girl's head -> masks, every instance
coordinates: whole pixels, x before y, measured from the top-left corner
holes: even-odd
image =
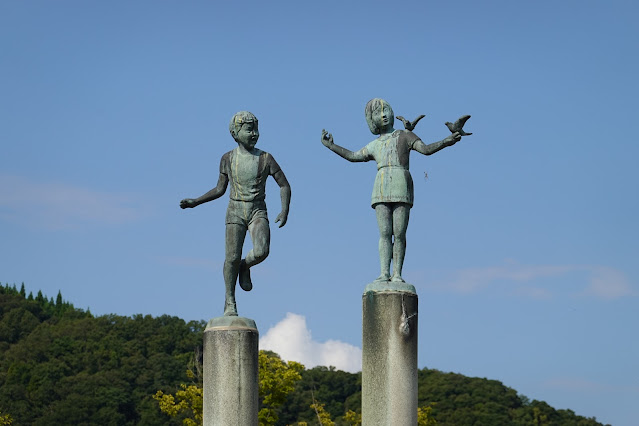
[[[394,124],[394,113],[390,105],[385,100],[378,98],[374,98],[367,103],[365,109],[365,117],[370,130],[374,134],[381,134],[382,129],[389,126],[392,128]]]

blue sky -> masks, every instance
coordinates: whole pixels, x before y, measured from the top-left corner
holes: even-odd
[[[411,213],[404,278],[416,286],[420,299],[419,366],[501,380],[524,395],[620,426],[636,422],[639,391],[639,271],[638,180],[634,166],[639,152],[634,127],[639,112],[637,3],[629,1],[347,2],[28,2],[0,2],[0,273],[0,280],[55,296],[60,289],[65,299],[96,314],[171,314],[187,319],[209,319],[223,312],[224,218],[228,196],[185,212],[178,207],[179,199],[198,196],[216,185],[220,156],[236,146],[228,132],[228,120],[239,110],[251,110],[260,120],[259,148],[272,153],[291,181],[293,197],[287,226],[272,228],[271,257],[253,270],[254,291],[237,295],[240,314],[253,318],[273,346],[287,335],[307,366],[334,358],[308,358],[308,347],[350,358],[361,348],[361,295],[365,285],[378,275],[377,224],[369,202],[375,171],[374,163],[348,164],[319,143],[323,127],[332,132],[338,144],[357,150],[373,139],[364,120],[364,104],[373,97],[384,97],[400,116],[426,115],[415,130],[428,143],[449,135],[443,123],[471,113],[466,129],[475,134],[430,157],[411,154],[416,201]],[[278,187],[272,179],[267,188],[267,203],[272,221],[279,211]]]

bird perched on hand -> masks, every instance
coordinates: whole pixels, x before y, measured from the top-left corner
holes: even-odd
[[[426,116],[425,115],[421,115],[418,117],[413,121],[412,122],[408,120],[401,116],[399,116],[395,117],[403,123],[406,130],[411,131],[415,128],[416,124],[423,118]]]
[[[463,129],[463,127],[466,122],[471,116],[469,115],[464,115],[457,120],[453,123],[449,122],[444,123],[452,133],[458,132],[461,136],[473,135],[471,134],[473,133],[466,133]]]

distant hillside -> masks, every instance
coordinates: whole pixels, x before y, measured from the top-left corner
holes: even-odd
[[[163,316],[155,318],[141,315],[130,317],[107,315],[96,317],[63,300],[61,294],[49,299],[40,292],[35,296],[16,286],[0,285],[0,413],[12,415],[15,425],[180,425],[180,421],[163,416],[151,396],[159,389],[174,394],[180,383],[191,383],[185,372],[189,367],[197,371],[200,359],[204,321],[187,322],[177,317]],[[602,425],[595,420],[582,417],[569,410],[556,410],[544,402],[531,401],[497,381],[475,378],[428,369],[419,370],[419,406],[433,406],[432,415],[439,425],[564,425],[587,426]],[[310,407],[313,398],[325,404],[333,419],[338,419],[348,410],[359,412],[361,403],[361,376],[325,367],[303,370],[302,379],[279,412],[281,426],[307,420],[309,425],[317,424],[315,413]]]
[[[24,285],[19,291],[14,287],[0,286],[0,412],[12,415],[15,425],[180,425],[158,412],[157,403],[151,396],[159,389],[175,392],[180,382],[187,382],[186,370],[196,348],[201,344],[204,322],[187,322],[176,317],[162,316],[157,318],[139,315],[132,317],[109,315],[96,317],[63,301],[59,293],[56,301],[42,296],[25,296]]]
[[[523,425],[589,426],[602,425],[593,418],[587,418],[576,415],[572,410],[556,410],[543,401],[530,401],[512,389],[495,380],[467,377],[460,374],[442,372],[437,370],[424,368],[418,372],[418,406],[432,406],[432,416],[440,426],[457,426],[472,425],[476,426]],[[335,420],[349,410],[360,412],[361,400],[361,374],[354,374],[323,367],[304,370],[296,391],[289,396],[287,405],[279,411],[280,421],[278,425],[292,424],[297,421],[306,421],[310,424],[317,424],[315,412],[310,407],[313,396],[316,400],[326,404],[326,409]],[[347,425],[336,421],[337,425]]]

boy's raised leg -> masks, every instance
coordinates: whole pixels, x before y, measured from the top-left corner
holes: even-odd
[[[269,253],[270,243],[270,230],[268,220],[263,218],[258,218],[249,225],[249,231],[253,246],[247,255],[245,259],[241,261],[239,272],[239,282],[242,289],[249,292],[252,288],[252,283],[250,275],[250,268],[266,259]]]

